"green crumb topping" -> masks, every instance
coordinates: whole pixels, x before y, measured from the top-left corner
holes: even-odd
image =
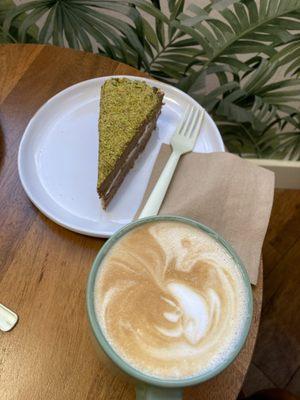
[[[140,128],[144,123],[152,118],[162,100],[162,92],[158,91],[147,84],[143,81],[131,80],[127,78],[113,78],[105,82],[101,89],[99,129],[99,161],[98,188],[113,169],[117,161],[133,138],[139,133]]]

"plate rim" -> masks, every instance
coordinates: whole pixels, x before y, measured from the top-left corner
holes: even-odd
[[[22,157],[24,157],[24,147],[32,129],[32,126],[34,122],[44,110],[50,104],[56,101],[61,97],[67,94],[73,90],[100,80],[100,79],[105,81],[112,78],[125,78],[145,81],[153,87],[155,83],[163,89],[163,87],[167,87],[179,95],[184,97],[198,107],[202,107],[199,103],[188,94],[177,88],[164,82],[159,81],[152,78],[142,77],[128,74],[126,75],[106,75],[81,81],[69,86],[55,94],[43,103],[36,111],[30,119],[23,133],[19,144],[17,164],[18,164],[18,173],[23,189],[30,200],[39,211],[52,221],[68,230],[91,237],[108,238],[113,234],[111,231],[101,227],[101,232],[91,229],[86,229],[80,226],[75,223],[71,225],[66,223],[49,211],[40,202],[36,201],[35,197],[27,183],[26,175],[22,166]],[[225,152],[225,147],[219,130],[215,122],[208,112],[205,110],[206,114],[210,117],[216,128],[218,134],[216,138],[221,149],[219,152]],[[121,228],[127,224],[121,224]]]

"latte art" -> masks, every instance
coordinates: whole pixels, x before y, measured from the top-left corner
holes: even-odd
[[[134,229],[124,236],[111,248],[103,261],[96,280],[95,293],[95,308],[98,320],[105,336],[117,353],[129,364],[147,374],[162,378],[184,378],[213,370],[231,352],[242,332],[246,316],[247,304],[247,294],[240,271],[229,254],[211,237],[198,229],[181,222],[160,221],[147,223]]]

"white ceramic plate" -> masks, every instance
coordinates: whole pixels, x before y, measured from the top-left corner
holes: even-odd
[[[130,79],[141,79],[165,91],[163,110],[158,120],[157,128],[147,146],[125,179],[109,206],[107,211],[103,211],[96,191],[98,155],[98,120],[100,87],[109,77],[102,77],[81,82],[66,89],[54,96],[41,107],[30,121],[25,131],[20,144],[18,163],[19,174],[23,187],[31,200],[41,212],[57,223],[73,231],[92,236],[107,237],[132,220],[140,204],[156,158],[162,143],[168,143],[188,104],[198,105],[191,97],[175,88],[160,82],[134,77]],[[199,138],[194,151],[203,152],[224,151],[224,146],[218,130],[210,116],[206,113]]]

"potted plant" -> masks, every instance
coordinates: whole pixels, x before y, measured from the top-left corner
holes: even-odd
[[[300,187],[300,114],[299,110],[300,70],[300,0],[206,0],[200,1],[170,0],[166,1],[152,0],[117,0],[103,1],[81,0],[36,0],[15,5],[12,0],[5,0],[0,7],[0,41],[30,41],[71,47],[88,51],[95,51],[148,72],[154,77],[176,86],[188,93],[211,113],[221,132],[228,150],[274,170],[277,177],[277,185],[281,187]]]

